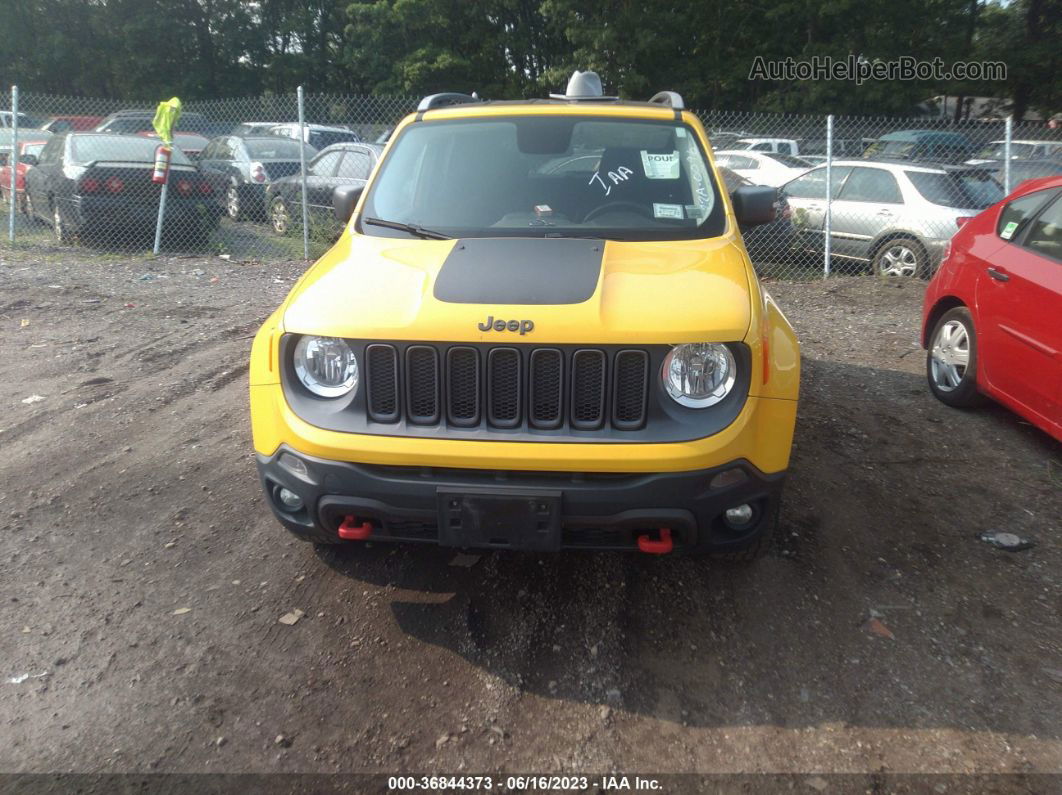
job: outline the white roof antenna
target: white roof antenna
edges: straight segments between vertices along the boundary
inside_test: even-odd
[[[550,94],[550,98],[574,101],[591,101],[614,100],[617,98],[603,96],[602,84],[597,72],[589,71],[582,72],[575,70],[568,82],[565,94]]]

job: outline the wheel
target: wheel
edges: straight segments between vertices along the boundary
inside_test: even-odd
[[[276,197],[272,202],[270,206],[270,221],[273,229],[276,234],[282,236],[287,235],[291,229],[292,223],[291,217],[285,202],[282,197]]]
[[[236,183],[231,183],[226,192],[226,210],[229,217],[234,221],[240,220],[242,213],[242,207],[239,192]]]
[[[878,248],[873,261],[874,270],[877,275],[884,276],[916,277],[926,275],[926,255],[921,245],[915,240],[911,238],[896,238],[887,241]]]
[[[964,305],[950,310],[940,317],[932,333],[927,360],[927,376],[930,389],[934,396],[947,405],[962,408],[978,405],[983,400],[976,386],[977,350],[976,334],[969,310]]]
[[[68,244],[72,242],[72,236],[67,226],[62,217],[58,204],[53,201],[52,221],[53,223],[53,232],[56,242],[63,245]]]

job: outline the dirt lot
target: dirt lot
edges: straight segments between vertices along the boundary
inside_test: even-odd
[[[247,356],[253,331],[291,286],[303,266],[172,258],[152,261],[36,250],[0,254],[0,771],[578,772],[1062,772],[1062,448],[1001,408],[961,413],[938,404],[925,389],[917,335],[922,285],[864,279],[770,286],[801,335],[805,359],[802,403],[780,537],[771,555],[750,569],[728,569],[696,560],[608,554],[484,555],[469,567],[452,565],[452,552],[384,546],[327,553],[288,538],[261,500],[251,450],[246,393]],[[978,534],[1005,528],[1035,539],[1036,547],[1016,554],[991,548]],[[277,619],[296,608],[306,616],[290,627]]]

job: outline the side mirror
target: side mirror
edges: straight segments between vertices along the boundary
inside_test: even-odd
[[[19,156],[19,162],[26,165],[30,166],[34,166],[38,165],[38,158],[36,155],[28,154],[24,154]]]
[[[776,219],[776,211],[775,204],[778,198],[778,192],[776,188],[767,186],[741,186],[731,193],[731,200],[739,227],[744,228],[772,222]]]
[[[333,197],[333,206],[335,217],[340,223],[345,224],[349,221],[364,189],[363,185],[356,186],[352,185],[345,185],[334,188]]]

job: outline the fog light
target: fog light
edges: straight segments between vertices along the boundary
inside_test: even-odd
[[[710,488],[714,489],[732,486],[744,482],[748,476],[741,468],[731,468],[715,475],[710,482]]]
[[[302,508],[303,504],[303,500],[299,495],[284,487],[279,487],[276,492],[276,499],[285,510],[292,511],[296,511]]]
[[[725,515],[726,522],[733,527],[741,527],[748,524],[753,518],[754,511],[751,505],[747,504],[743,504],[726,510]]]

